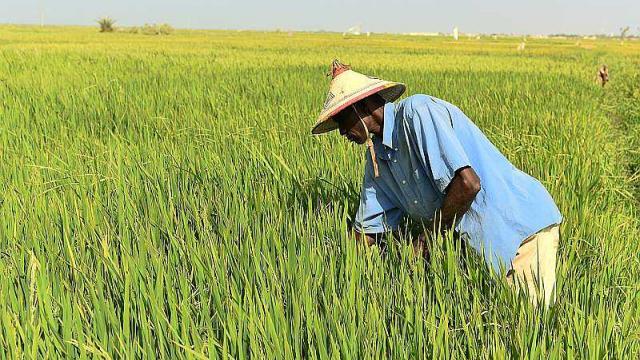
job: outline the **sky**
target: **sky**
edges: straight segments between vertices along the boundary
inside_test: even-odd
[[[212,29],[289,30],[311,31],[324,30],[341,32],[355,25],[360,25],[362,31],[398,33],[411,32],[451,32],[455,25],[464,33],[556,34],[561,33],[581,34],[612,33],[618,34],[622,26],[631,26],[631,34],[640,35],[640,0],[547,0],[529,1],[507,0],[486,0],[482,1],[462,0],[435,1],[429,0],[318,0],[312,1],[296,0],[58,0],[0,0],[0,23],[25,24],[68,25],[95,25],[95,20],[103,16],[113,17],[119,25],[128,26],[165,22],[177,28]]]

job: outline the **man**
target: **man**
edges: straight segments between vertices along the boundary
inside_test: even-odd
[[[602,87],[604,88],[606,84],[609,80],[609,77],[608,68],[606,64],[603,64],[598,71],[598,79],[601,84]]]
[[[359,208],[355,218],[356,239],[369,245],[374,244],[379,235],[398,228],[405,215],[444,230],[452,229],[475,249],[485,255],[485,261],[495,270],[508,269],[506,280],[517,288],[524,284],[534,305],[541,301],[547,305],[551,303],[555,280],[555,270],[561,215],[553,200],[541,183],[513,166],[460,109],[445,101],[426,95],[414,95],[394,104],[405,90],[405,85],[359,74],[336,60],[332,64],[332,78],[329,94],[312,133],[318,134],[337,129],[349,140],[369,147]]]

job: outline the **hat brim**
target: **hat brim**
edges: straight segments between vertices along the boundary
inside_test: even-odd
[[[392,102],[398,99],[406,90],[406,85],[402,83],[390,82],[386,82],[386,83],[364,91],[352,97],[345,99],[345,101],[327,113],[321,114],[311,132],[314,136],[332,131],[339,127],[338,123],[333,120],[333,117],[338,113],[347,107],[365,98],[377,93],[387,102]]]

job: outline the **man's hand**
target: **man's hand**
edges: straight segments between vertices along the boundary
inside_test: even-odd
[[[417,238],[413,240],[413,247],[415,256],[421,256],[428,262],[430,258],[430,245],[429,240],[423,231]]]
[[[375,244],[376,244],[376,240],[378,236],[377,234],[372,235],[368,234],[362,234],[356,230],[354,230],[355,234],[356,242],[359,243],[363,243],[367,246],[371,246]]]

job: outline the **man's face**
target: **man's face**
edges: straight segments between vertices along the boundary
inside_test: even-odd
[[[338,123],[340,134],[349,140],[358,144],[364,144],[367,140],[367,132],[364,126],[363,121],[366,122],[369,116],[371,116],[361,102],[358,102],[344,109],[334,116],[333,119]],[[364,120],[360,121],[360,119]]]

